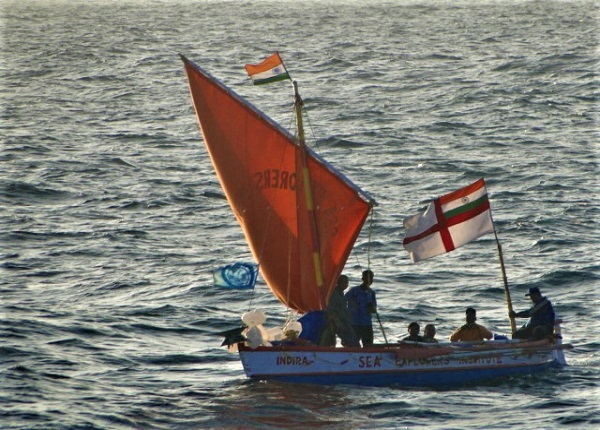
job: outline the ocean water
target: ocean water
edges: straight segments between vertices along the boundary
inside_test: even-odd
[[[0,3],[2,44],[0,63],[1,122],[0,187],[0,429],[248,429],[269,428],[376,429],[600,429],[599,238],[599,9],[594,1],[442,0],[155,1],[5,0]],[[404,217],[421,211],[431,199],[485,176],[515,309],[527,309],[526,289],[538,285],[563,318],[565,340],[573,344],[565,370],[444,390],[358,387],[320,387],[247,381],[237,356],[220,347],[218,332],[236,326],[243,311],[257,307],[266,310],[269,325],[278,325],[288,316],[260,279],[256,292],[223,290],[212,287],[211,269],[251,257],[216,179],[194,116],[179,53],[185,54],[286,127],[292,123],[291,89],[283,83],[257,87],[250,86],[242,65],[256,62],[279,50],[307,105],[311,146],[378,201],[371,234],[365,228],[345,269],[353,284],[358,284],[362,267],[373,268],[383,328],[391,341],[405,334],[408,322],[435,323],[441,339],[462,323],[465,306],[477,306],[480,323],[503,335],[509,328],[494,237],[489,235],[451,253],[413,265],[402,247]]]

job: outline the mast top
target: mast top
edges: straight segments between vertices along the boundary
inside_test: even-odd
[[[296,107],[302,107],[303,105],[303,101],[299,93],[297,81],[293,80],[292,82],[294,90],[294,95],[295,103]]]

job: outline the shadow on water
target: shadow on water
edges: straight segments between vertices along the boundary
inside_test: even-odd
[[[233,428],[280,428],[283,424],[287,428],[344,428],[344,412],[351,408],[354,402],[345,391],[343,387],[334,387],[279,383],[275,382],[260,382],[245,380],[241,382],[236,382],[226,387],[221,396],[213,402],[209,408],[214,414],[214,421],[205,424]]]
[[[345,428],[385,428],[392,423],[398,428],[424,428],[425,422],[433,428],[441,428],[450,420],[465,419],[465,428],[475,428],[482,423],[465,417],[465,399],[469,399],[469,407],[495,408],[499,399],[510,399],[514,416],[526,419],[532,408],[536,410],[552,410],[557,412],[542,425],[587,424],[597,422],[593,409],[586,405],[586,399],[569,396],[565,397],[564,386],[579,377],[582,388],[595,384],[579,367],[569,368],[552,370],[542,374],[492,380],[487,382],[467,385],[459,388],[437,389],[392,387],[326,386],[284,383],[277,382],[233,381],[222,387],[223,391],[206,408],[211,411],[211,419],[203,424],[209,427],[240,428],[314,428],[340,429]],[[513,416],[509,414],[505,417],[508,426]],[[574,411],[588,410],[576,417]]]

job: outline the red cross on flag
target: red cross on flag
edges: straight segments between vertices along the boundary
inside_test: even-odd
[[[428,207],[424,213],[411,216],[403,220],[406,232],[403,244],[413,262],[417,262],[444,253],[449,252],[483,235],[494,231],[489,202],[484,179],[482,178],[468,186],[435,199]]]

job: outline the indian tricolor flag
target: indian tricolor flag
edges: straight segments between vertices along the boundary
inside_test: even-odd
[[[424,213],[409,217],[404,220],[406,234],[403,244],[413,262],[422,260],[451,251],[483,235],[494,231],[489,202],[484,179],[482,178],[473,184],[435,199],[428,207]]]
[[[254,85],[266,84],[267,83],[274,82],[286,79],[291,79],[278,53],[277,52],[272,55],[260,63],[255,65],[249,64],[245,65],[245,69],[252,80]]]

